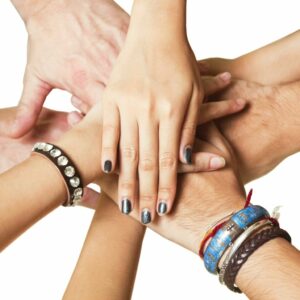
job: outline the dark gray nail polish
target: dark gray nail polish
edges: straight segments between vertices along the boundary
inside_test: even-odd
[[[106,173],[110,173],[112,169],[112,162],[110,160],[106,160],[108,161],[105,161],[104,166],[104,170]]]
[[[187,164],[192,164],[192,148],[190,147],[186,147],[184,151],[184,157],[185,159]]]
[[[141,217],[141,221],[143,224],[147,224],[151,222],[151,214],[149,210],[148,209],[144,209],[142,212]]]
[[[158,208],[158,213],[162,215],[166,213],[167,211],[167,204],[164,202],[160,202]]]
[[[122,200],[121,205],[121,209],[122,213],[127,215],[130,214],[131,210],[132,212],[132,205],[130,200],[126,198]]]

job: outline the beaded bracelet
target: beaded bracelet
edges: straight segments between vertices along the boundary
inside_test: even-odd
[[[267,210],[260,206],[254,206],[250,205],[234,214],[230,220],[221,228],[211,240],[206,249],[204,255],[204,263],[207,270],[212,273],[216,274],[218,269],[218,264],[221,258],[226,250],[243,231],[249,226],[253,224],[263,218],[269,217]]]
[[[63,150],[56,146],[52,144],[43,142],[40,142],[35,144],[32,150],[32,154],[36,154],[41,155],[51,161],[56,167],[60,173],[64,180],[64,182],[68,192],[68,198],[62,206],[73,206],[79,203],[83,196],[83,183],[80,175],[75,165],[70,158],[65,154]]]

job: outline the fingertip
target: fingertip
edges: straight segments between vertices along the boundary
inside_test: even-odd
[[[68,113],[67,120],[69,125],[74,126],[78,124],[83,118],[83,117],[79,112],[75,111]]]
[[[216,76],[224,82],[222,83],[229,84],[231,81],[232,76],[230,72],[224,72],[219,74]]]
[[[247,103],[248,102],[244,99],[241,98],[237,99],[235,101],[237,105],[237,107],[241,109],[245,107]]]
[[[226,164],[226,160],[222,157],[216,156],[217,157],[212,157],[210,160],[209,166],[210,170],[216,170],[224,168]]]

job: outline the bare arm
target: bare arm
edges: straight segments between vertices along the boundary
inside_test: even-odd
[[[205,60],[208,65],[208,73],[212,75],[216,73],[227,71],[231,72],[234,77],[240,79],[255,82],[262,84],[281,84],[291,82],[300,79],[300,57],[299,53],[300,43],[300,30],[299,30],[281,39],[270,44],[234,59],[213,58]]]
[[[100,299],[121,300],[130,299],[132,292],[139,259],[145,228],[134,220],[125,216],[121,216],[116,205],[105,195],[101,193],[101,198],[95,214],[78,262],[64,296],[64,300],[70,299],[75,300],[87,299],[92,300]]]
[[[198,255],[200,242],[208,226],[233,211],[237,211],[243,207],[245,197],[242,185],[235,173],[237,163],[233,160],[229,160],[232,154],[225,140],[212,131],[206,138],[211,144],[207,146],[203,140],[198,147],[206,150],[213,144],[216,151],[221,151],[228,161],[227,168],[213,173],[190,174],[181,176],[178,186],[178,195],[175,209],[171,214],[158,219],[155,223],[147,226],[164,237],[182,246]],[[277,239],[267,243],[255,252],[243,266],[238,274],[236,284],[249,298],[265,300],[272,299],[298,299],[300,294],[299,280],[300,272],[300,252],[282,239]],[[103,178],[100,182],[103,189],[116,201],[116,183],[113,179]],[[132,216],[138,219],[138,214],[134,212]]]

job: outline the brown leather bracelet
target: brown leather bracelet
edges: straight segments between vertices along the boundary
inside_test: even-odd
[[[264,230],[245,241],[230,260],[225,272],[224,278],[224,282],[229,289],[240,294],[241,290],[235,286],[235,282],[237,275],[239,271],[243,265],[254,252],[263,245],[269,241],[276,238],[281,238],[285,239],[289,242],[291,242],[291,238],[289,234],[284,230],[278,227],[271,227],[271,228]]]

